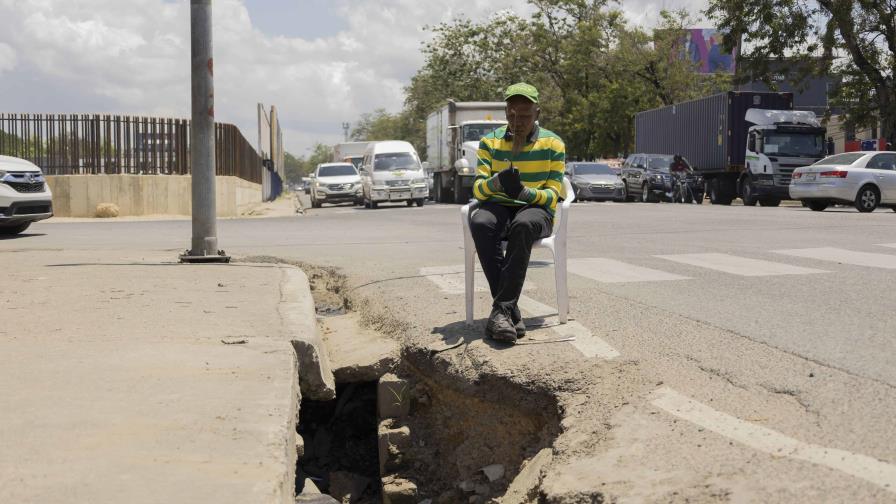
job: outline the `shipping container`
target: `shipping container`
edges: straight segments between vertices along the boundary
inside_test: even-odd
[[[704,174],[712,174],[743,171],[748,129],[752,124],[745,121],[745,113],[751,108],[773,110],[793,110],[793,93],[736,92],[726,92],[691,101],[637,113],[635,121],[636,152],[654,154],[682,154],[695,169]]]

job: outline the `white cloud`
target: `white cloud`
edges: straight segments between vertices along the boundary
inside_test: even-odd
[[[17,63],[17,55],[15,50],[9,45],[4,43],[0,43],[0,75],[5,71],[11,70],[15,68]]]
[[[214,5],[214,34],[216,111],[218,120],[237,123],[250,142],[256,143],[256,102],[278,106],[286,132],[288,150],[300,154],[315,141],[331,143],[341,140],[341,124],[374,109],[400,110],[403,100],[403,88],[422,63],[419,44],[428,37],[423,27],[462,16],[478,20],[504,8],[527,14],[530,8],[521,0],[333,0],[345,22],[343,30],[329,37],[308,39],[271,36],[254,27],[242,0],[215,0]],[[189,111],[189,2],[157,0],[0,0],[0,72],[42,88],[29,90],[33,94],[66,91],[66,111],[97,112],[188,117]],[[662,1],[625,1],[622,6],[634,20],[649,19],[649,12],[658,11]],[[59,113],[59,109],[21,110],[16,96],[0,93],[0,110]],[[703,6],[701,0],[667,0],[667,5],[687,3]],[[46,107],[58,107],[58,102],[48,101]]]

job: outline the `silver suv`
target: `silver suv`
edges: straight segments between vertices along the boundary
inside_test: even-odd
[[[18,234],[26,230],[32,222],[47,219],[53,216],[52,201],[52,195],[40,168],[32,163],[23,159],[7,156],[0,156],[0,235]]]
[[[357,205],[363,204],[360,175],[352,163],[341,162],[339,163],[322,163],[317,166],[312,177],[311,190],[311,202],[313,208],[320,208],[323,203],[337,203],[352,202]]]

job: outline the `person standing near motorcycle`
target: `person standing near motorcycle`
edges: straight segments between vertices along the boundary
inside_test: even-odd
[[[680,154],[675,154],[673,158],[673,162],[670,166],[670,172],[677,175],[686,174],[690,171],[690,167],[684,159]]]

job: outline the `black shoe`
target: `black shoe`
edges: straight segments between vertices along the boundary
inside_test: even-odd
[[[500,342],[512,344],[516,342],[517,336],[517,331],[507,311],[496,307],[492,311],[486,326],[486,336]]]
[[[526,325],[523,320],[521,312],[517,306],[514,306],[511,312],[511,320],[514,324],[517,336],[517,339],[523,339],[526,335]]]

